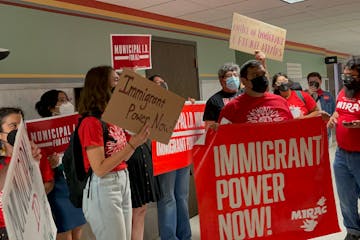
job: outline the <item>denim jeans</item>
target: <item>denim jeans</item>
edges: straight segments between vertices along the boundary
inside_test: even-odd
[[[360,236],[360,218],[358,212],[358,202],[360,186],[360,152],[350,152],[342,149],[338,147],[335,154],[335,160],[333,165],[338,195],[339,195],[341,211],[344,219],[343,223],[346,228],[348,233]]]
[[[158,221],[161,240],[187,240],[191,239],[191,231],[189,218],[188,205],[190,170],[190,166],[167,173],[158,176],[163,197],[157,202],[158,214]]]
[[[132,211],[130,187],[128,171],[126,169],[121,171],[109,173],[103,177],[98,177],[93,173],[90,184],[90,197],[87,196],[89,184],[87,183],[83,196],[83,209],[86,220],[88,221],[97,240],[131,240]]]

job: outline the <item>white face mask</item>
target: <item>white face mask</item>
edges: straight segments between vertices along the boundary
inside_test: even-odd
[[[73,109],[75,109],[71,102],[67,101],[69,102],[64,103],[60,105],[59,110],[60,115],[62,115],[71,114],[75,112],[75,110]]]

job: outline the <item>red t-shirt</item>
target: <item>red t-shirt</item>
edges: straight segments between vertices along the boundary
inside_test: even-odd
[[[252,97],[245,93],[235,98],[225,105],[220,114],[219,121],[220,123],[223,117],[233,123],[244,123],[249,122],[253,123],[266,122],[277,122],[286,120],[293,119],[287,103],[285,99],[277,95],[271,93],[265,92],[263,97]]]
[[[40,170],[42,177],[43,182],[49,182],[53,180],[54,178],[54,173],[52,169],[51,168],[50,162],[49,162],[48,158],[47,158],[50,154],[46,152],[46,151],[42,149],[41,152],[42,156],[40,160],[40,165],[39,163]]]
[[[299,93],[303,96],[304,100],[301,99],[297,94],[295,90],[291,90],[291,94],[287,100],[290,110],[292,113],[294,118],[307,115],[308,114],[317,106],[315,100],[307,93],[303,91],[299,91]]]
[[[103,131],[101,122],[97,118],[93,117],[86,117],[81,123],[78,131],[80,142],[82,146],[82,151],[84,158],[84,164],[86,172],[90,167],[90,163],[86,151],[86,147],[93,146],[104,146],[103,139]],[[122,128],[116,126],[111,124],[107,124],[109,134],[109,138],[106,144],[105,151],[105,158],[106,158],[119,151],[123,149],[127,143],[125,134]],[[127,166],[125,161],[123,161],[111,171],[117,171],[125,169]],[[99,159],[100,162],[103,159]]]
[[[342,123],[343,121],[347,122],[351,122],[353,120],[360,120],[360,92],[356,94],[355,98],[347,98],[343,88],[339,93],[337,98],[336,107],[336,111],[339,115],[338,120],[336,127],[336,134],[337,142],[339,147],[348,151],[353,151],[360,152],[360,143],[359,139],[360,133],[360,128],[348,128],[344,127]]]

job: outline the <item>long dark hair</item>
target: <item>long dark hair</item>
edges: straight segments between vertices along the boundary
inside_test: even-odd
[[[110,66],[97,66],[99,67],[94,67],[90,69],[87,73],[85,78],[84,87],[81,92],[80,97],[78,109],[80,114],[85,115],[94,112],[102,112],[105,110],[106,106],[109,101],[111,96],[110,75],[114,69]]]

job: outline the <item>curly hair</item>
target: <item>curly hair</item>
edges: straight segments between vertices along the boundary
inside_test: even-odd
[[[239,66],[237,64],[233,63],[225,63],[223,66],[222,65],[218,71],[218,78],[220,79],[224,78],[225,74],[230,71],[236,71],[239,75],[240,70]]]

